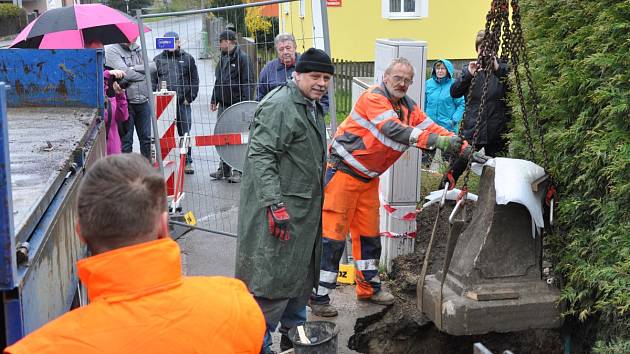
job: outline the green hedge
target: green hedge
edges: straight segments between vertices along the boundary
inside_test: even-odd
[[[15,17],[21,16],[20,15],[22,10],[17,6],[12,4],[8,4],[2,3],[4,4],[0,4],[0,18]]]
[[[593,318],[600,319],[599,341],[595,349],[599,353],[616,353],[617,349],[630,347],[630,57],[630,1],[611,1],[521,0],[521,11],[533,77],[541,99],[541,114],[544,124],[547,149],[550,154],[550,167],[559,186],[560,199],[557,213],[560,231],[551,238],[553,251],[558,260],[557,269],[562,273],[564,280],[562,299],[567,305],[566,313],[583,321]],[[524,134],[520,127],[520,117],[514,118],[515,128],[510,138],[517,155],[527,157]]]

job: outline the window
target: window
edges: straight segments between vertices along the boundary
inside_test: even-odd
[[[392,19],[409,19],[427,17],[428,15],[428,0],[382,0],[382,14],[383,18]]]

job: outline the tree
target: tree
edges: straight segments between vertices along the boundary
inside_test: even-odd
[[[262,45],[257,48],[263,48],[270,50],[274,48],[274,39],[277,34],[278,24],[278,17],[270,17],[262,16],[262,12],[260,7],[252,7],[247,9],[246,13],[245,22],[250,37],[254,37],[257,44]]]
[[[597,0],[587,1],[541,0],[523,0],[521,10],[533,76],[541,101],[540,108],[544,126],[544,134],[552,172],[559,189],[558,221],[560,230],[549,239],[565,282],[561,297],[567,305],[566,314],[580,319],[599,318],[601,326],[595,351],[602,353],[619,353],[630,346],[630,73],[630,42],[627,37],[630,30],[630,1]],[[518,155],[527,158],[525,136],[516,123],[510,140]],[[513,122],[519,123],[518,111]]]

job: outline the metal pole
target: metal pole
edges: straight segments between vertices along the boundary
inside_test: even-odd
[[[14,228],[13,199],[11,177],[11,167],[9,151],[9,138],[8,133],[9,127],[9,122],[7,112],[7,93],[9,86],[0,81],[0,167],[0,204],[0,241],[2,245],[0,249],[0,257],[2,266],[0,269],[0,289],[5,290],[13,289],[16,285],[17,273],[17,261]]]
[[[170,224],[175,225],[187,227],[193,229],[204,231],[220,235],[225,236],[236,238],[237,236],[236,234],[219,231],[201,227],[197,226],[190,225],[186,223],[176,221],[172,220],[168,220]]]
[[[144,33],[144,27],[141,15],[141,9],[137,9],[136,14],[141,42],[145,75],[145,82],[149,90],[149,96],[150,112],[153,134],[153,140],[156,153],[156,159],[160,173],[164,176],[163,164],[160,145],[156,114],[154,109],[155,105],[155,100],[152,89],[150,68],[146,41]]]
[[[332,58],[329,31],[328,19],[326,1],[322,0],[318,0],[320,1],[322,21],[322,29],[324,40],[324,51]],[[337,128],[336,115],[335,93],[334,84],[334,78],[330,80],[329,87],[329,112],[331,120],[330,124],[331,136],[334,136]]]

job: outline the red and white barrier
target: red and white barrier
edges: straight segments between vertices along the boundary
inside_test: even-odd
[[[249,133],[232,133],[228,134],[222,134],[198,136],[191,136],[189,146],[192,147],[213,146],[230,145],[238,145],[247,144],[249,140]],[[161,146],[170,149],[178,148],[182,146],[180,139],[173,137],[166,137],[160,141]]]
[[[169,141],[174,141],[176,137],[177,98],[175,91],[161,91],[159,92],[153,92],[155,105],[154,109],[156,113],[158,130],[160,145],[160,152],[163,162],[164,176],[166,180],[167,190],[167,195],[175,201],[179,200],[181,195],[176,195],[175,190],[176,177],[183,178],[183,176],[176,176],[177,166],[177,152],[175,149],[176,145],[170,146],[164,142]]]
[[[381,199],[380,216],[380,227],[381,243],[382,249],[380,262],[384,265],[387,272],[391,272],[393,259],[402,255],[413,253],[414,249],[417,228],[416,217],[419,212],[416,207],[415,203],[402,205],[392,205],[385,202],[380,194]]]
[[[237,133],[195,136],[190,136],[178,137],[176,130],[177,108],[177,97],[176,92],[163,90],[164,91],[154,92],[154,98],[159,138],[160,151],[163,163],[164,175],[166,180],[167,190],[167,194],[171,201],[171,209],[176,209],[184,195],[183,190],[184,184],[186,156],[187,151],[192,147],[229,145],[240,145],[247,144],[249,139],[249,133]]]

